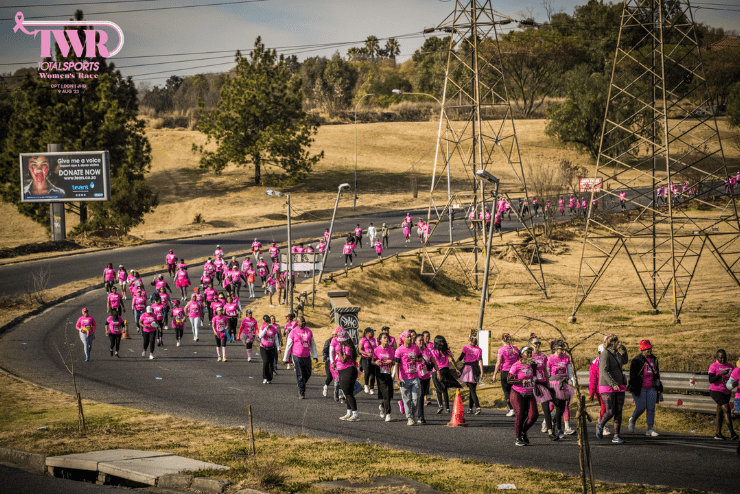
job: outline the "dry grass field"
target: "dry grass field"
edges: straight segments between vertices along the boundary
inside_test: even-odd
[[[215,233],[237,228],[257,227],[281,223],[285,217],[285,209],[281,201],[264,196],[264,187],[253,186],[253,168],[228,166],[220,176],[198,169],[198,156],[192,153],[190,145],[204,143],[204,136],[196,131],[148,128],[147,133],[153,149],[153,161],[149,179],[160,195],[160,207],[131,233],[146,240],[166,238],[198,233]],[[427,206],[433,169],[438,122],[358,123],[357,132],[359,215],[380,209]],[[315,220],[329,217],[339,183],[354,183],[355,125],[327,125],[320,128],[312,150],[325,152],[325,158],[302,184],[288,188],[296,219]],[[564,159],[593,169],[588,157],[560,146],[544,135],[545,120],[524,120],[515,122],[523,166],[552,167]],[[17,213],[13,206],[0,202],[0,213],[5,219],[0,236],[0,247],[9,247],[46,240],[46,230]],[[496,152],[491,172],[501,178],[503,191],[515,193],[521,189],[512,171]],[[471,188],[468,175],[454,158],[451,174],[453,190],[467,192]],[[738,167],[740,155],[732,146],[725,146],[725,154],[732,169]],[[351,194],[343,194],[339,215],[352,215]],[[419,194],[417,200],[412,197],[410,173],[413,169],[418,174]],[[67,225],[70,229],[76,224],[74,216],[67,214]],[[721,121],[722,137],[729,137],[725,122]],[[195,215],[201,215],[202,223],[194,224]]]

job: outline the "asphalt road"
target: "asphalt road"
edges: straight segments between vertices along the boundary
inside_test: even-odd
[[[578,463],[575,437],[552,443],[536,427],[530,432],[531,447],[514,447],[513,420],[496,411],[486,410],[479,416],[468,416],[469,428],[445,428],[449,415],[436,415],[434,405],[428,408],[426,426],[408,427],[397,411],[393,413],[396,422],[384,423],[378,415],[376,395],[357,395],[361,422],[349,423],[337,420],[344,412],[344,406],[320,395],[324,377],[316,376],[309,382],[306,401],[298,401],[294,373],[282,367],[271,385],[262,385],[261,363],[258,357],[248,364],[243,347],[238,343],[228,345],[228,363],[217,362],[212,338],[203,336],[198,343],[186,336],[181,347],[176,347],[170,331],[165,337],[166,346],[155,348],[155,360],[141,358],[142,338],[134,332],[131,340],[122,343],[120,360],[109,356],[105,334],[100,328],[90,362],[84,363],[82,349],[73,326],[83,305],[102,323],[105,304],[105,292],[98,289],[31,319],[0,338],[0,365],[9,372],[48,387],[71,393],[73,385],[57,350],[72,344],[78,386],[83,398],[231,426],[245,424],[247,403],[253,406],[257,427],[271,432],[342,438],[349,441],[371,441],[398,449],[578,474]],[[593,466],[598,480],[640,483],[725,492],[737,492],[735,443],[665,433],[654,439],[624,431],[627,444],[619,445],[592,439]],[[161,263],[169,245],[159,244],[135,249],[111,251],[62,259],[54,267],[73,276],[86,265],[91,270],[78,278],[100,275],[106,261],[138,267]],[[229,236],[173,242],[176,253],[188,259],[209,254],[218,242],[227,251],[245,250],[253,237],[247,233]],[[388,255],[418,247],[417,239],[407,248],[395,230]],[[298,236],[319,238],[326,224],[302,225],[306,230]],[[385,219],[363,218],[363,225],[399,222],[398,215],[388,214]],[[327,269],[337,269],[343,262],[336,246]],[[272,230],[278,242],[281,228],[261,231],[258,238],[270,240]],[[376,257],[367,247],[359,250],[359,263]],[[347,231],[358,221],[345,219],[335,231]],[[466,232],[461,220],[454,230],[459,234]],[[284,310],[275,309],[275,315],[282,319]],[[395,315],[389,315],[389,325],[392,329]],[[657,412],[657,427],[660,431],[660,411]],[[200,277],[200,270],[195,268],[193,278]],[[9,276],[3,267],[0,276]],[[125,313],[130,322],[133,314]]]

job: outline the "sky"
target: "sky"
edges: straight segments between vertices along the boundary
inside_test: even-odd
[[[14,30],[16,13],[22,12],[26,21],[61,21],[70,19],[77,8],[84,10],[86,21],[114,21],[124,33],[124,47],[111,59],[125,76],[132,76],[137,83],[160,85],[171,75],[187,76],[199,73],[222,72],[233,66],[233,53],[239,48],[245,55],[253,47],[256,37],[261,36],[265,45],[287,55],[295,55],[301,60],[313,56],[330,56],[337,50],[344,56],[350,46],[362,46],[365,38],[371,34],[381,38],[397,37],[401,50],[399,63],[409,58],[424,42],[423,29],[440,24],[453,10],[455,1],[422,0],[250,0],[230,5],[213,5],[237,0],[85,0],[75,3],[71,0],[4,0],[0,12],[0,31],[0,73],[13,72],[21,67],[36,66],[41,58],[41,40]],[[740,28],[740,0],[703,0],[695,2],[695,21],[732,30]],[[502,14],[518,19],[531,14],[539,23],[547,20],[541,0],[493,0],[491,6]],[[551,0],[555,10],[571,14],[575,6],[585,4],[588,0]],[[114,47],[118,36],[113,30],[106,28],[111,40],[108,45]],[[193,8],[171,8],[180,6],[209,5]]]

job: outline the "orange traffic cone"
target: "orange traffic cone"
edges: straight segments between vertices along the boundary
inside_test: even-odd
[[[455,396],[452,416],[451,420],[447,425],[447,427],[466,427],[469,425],[465,421],[464,411],[464,407],[461,394],[458,388]]]
[[[121,339],[131,339],[127,328],[126,325],[124,325]]]

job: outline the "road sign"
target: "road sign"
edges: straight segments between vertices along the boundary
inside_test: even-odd
[[[591,192],[600,192],[602,188],[602,178],[584,178],[580,180],[580,193]]]
[[[322,269],[322,254],[314,252],[315,253],[295,253],[291,254],[292,258],[291,259],[293,271],[297,271],[306,272],[314,270],[319,271]],[[281,254],[281,271],[287,271],[288,254]]]

